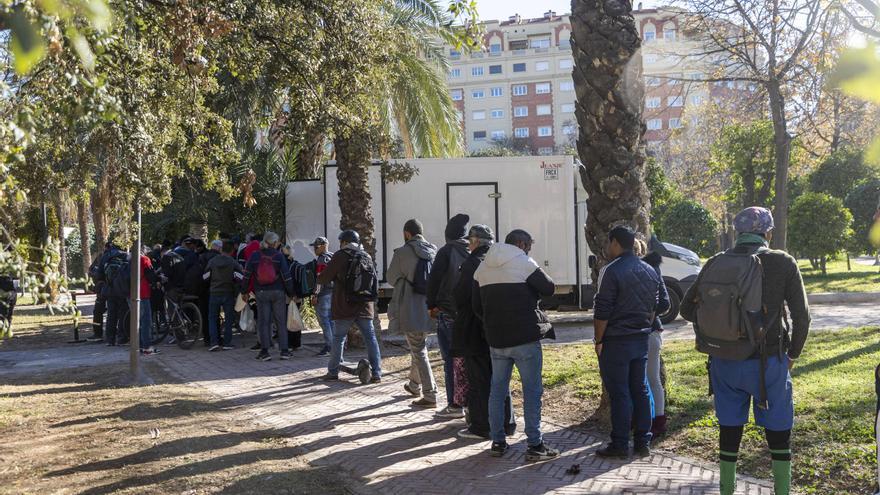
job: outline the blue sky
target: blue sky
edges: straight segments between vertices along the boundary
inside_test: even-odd
[[[570,12],[571,0],[545,0],[541,1],[529,0],[477,0],[477,4],[480,16],[484,20],[503,20],[514,14],[518,13],[524,17],[540,17],[548,10],[553,10],[560,14]],[[659,2],[652,0],[642,0],[645,8],[657,5]],[[638,4],[638,0],[634,0],[634,3]]]

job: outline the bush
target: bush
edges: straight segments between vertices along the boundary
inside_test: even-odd
[[[858,183],[877,178],[878,172],[876,168],[865,162],[862,151],[849,148],[844,148],[828,156],[809,176],[810,187],[813,192],[824,193],[837,198],[844,199],[847,195]]]
[[[840,199],[826,194],[811,192],[803,195],[796,200],[790,209],[789,228],[789,242],[793,251],[801,256],[809,259],[815,268],[820,268],[825,275],[825,263],[827,258],[845,248],[847,240],[851,235],[852,214],[844,206]]]
[[[858,186],[847,195],[844,204],[853,216],[852,228],[854,232],[849,244],[851,252],[857,254],[874,252],[869,239],[869,232],[873,222],[873,216],[876,210],[880,196],[880,179],[873,179]]]
[[[673,200],[666,205],[655,220],[655,230],[658,236],[664,241],[680,245],[694,251],[702,256],[709,256],[715,253],[718,224],[709,211],[699,204],[691,200],[680,198]]]

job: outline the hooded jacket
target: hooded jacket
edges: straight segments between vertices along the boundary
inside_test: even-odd
[[[456,318],[453,330],[452,347],[453,355],[465,357],[488,354],[489,350],[484,334],[482,321],[473,312],[473,302],[474,274],[489,250],[489,246],[480,246],[472,252],[462,264],[460,270],[460,276],[457,284],[453,291],[456,307]]]
[[[394,288],[391,301],[388,308],[389,324],[389,330],[398,333],[418,333],[434,331],[434,323],[429,315],[427,307],[427,296],[423,294],[418,294],[413,291],[412,283],[419,259],[429,260],[433,261],[437,252],[437,247],[430,243],[421,235],[416,235],[395,251],[386,272],[386,279]]]
[[[482,320],[487,342],[492,348],[507,348],[538,341],[542,338],[541,327],[548,324],[546,317],[538,307],[540,296],[552,296],[555,291],[554,281],[519,247],[504,243],[499,243],[492,246],[488,251],[484,260],[477,269],[474,276],[475,283],[472,301],[475,314]],[[545,336],[549,338],[556,338],[551,329]]]

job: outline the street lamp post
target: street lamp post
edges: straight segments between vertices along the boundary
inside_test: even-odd
[[[140,317],[141,255],[141,208],[139,203],[136,207],[137,222],[136,233],[131,247],[130,260],[131,279],[130,290],[130,320],[129,324],[130,338],[130,371],[129,384],[136,386],[153,384],[152,380],[144,374],[140,359],[140,346],[139,329]]]

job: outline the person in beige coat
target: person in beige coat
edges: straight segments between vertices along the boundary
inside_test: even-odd
[[[395,250],[392,259],[386,272],[386,279],[394,288],[388,311],[389,321],[389,331],[405,335],[411,354],[412,361],[408,381],[404,386],[406,391],[415,397],[422,396],[411,404],[416,407],[435,408],[437,390],[427,351],[427,335],[434,331],[434,320],[430,318],[426,301],[427,296],[414,288],[419,259],[432,263],[438,249],[423,237],[423,226],[418,220],[412,219],[405,223],[403,232],[405,244]]]

